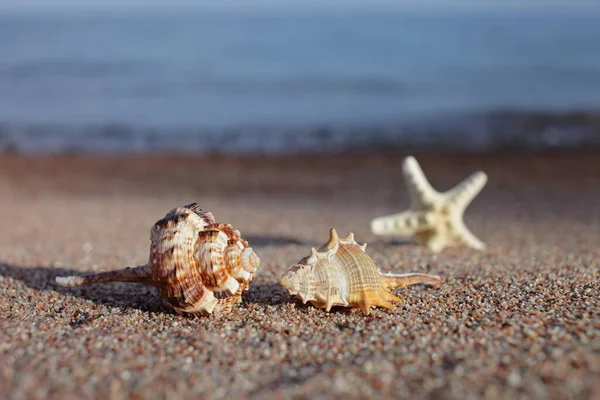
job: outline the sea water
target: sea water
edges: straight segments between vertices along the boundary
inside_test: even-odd
[[[373,147],[430,145],[486,148],[498,143],[600,144],[600,71],[600,15],[565,14],[399,13],[277,13],[232,13],[58,14],[0,14],[0,150],[31,152],[89,151],[94,152],[270,152],[332,150]],[[526,139],[531,121],[542,119],[543,130]]]

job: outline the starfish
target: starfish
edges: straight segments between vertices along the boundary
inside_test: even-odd
[[[401,213],[376,218],[371,223],[371,231],[377,235],[399,235],[411,237],[424,244],[433,252],[439,252],[445,248],[458,245],[465,245],[475,249],[482,250],[487,246],[470,232],[463,222],[463,212],[485,185],[487,181],[487,175],[481,171],[476,172],[452,189],[444,193],[437,192],[428,181],[418,163],[414,157],[410,156],[403,161],[403,172],[409,193],[410,201],[410,209]]]

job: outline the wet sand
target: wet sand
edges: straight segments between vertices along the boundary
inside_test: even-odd
[[[489,245],[485,252],[453,248],[436,255],[408,241],[377,238],[368,231],[371,218],[405,209],[408,203],[400,166],[404,153],[301,157],[51,156],[0,155],[0,392],[3,398],[273,398],[507,398],[598,398],[600,391],[600,151],[540,153],[497,153],[485,155],[415,154],[435,188],[445,191],[479,168],[489,173],[489,183],[468,209],[465,222],[475,234]],[[54,277],[138,265],[147,261],[150,226],[171,208],[194,201],[240,230],[261,258],[262,266],[243,303],[225,317],[189,318],[173,314],[150,288],[124,283],[73,288],[57,287]],[[327,240],[329,227],[335,227],[342,236],[352,231],[384,271],[437,273],[445,279],[441,291],[416,286],[396,291],[405,301],[394,311],[376,309],[369,315],[340,308],[328,313],[290,298],[276,281],[291,265]]]

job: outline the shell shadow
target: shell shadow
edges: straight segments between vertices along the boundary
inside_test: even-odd
[[[117,282],[75,287],[64,287],[57,284],[54,279],[59,276],[82,275],[83,271],[73,269],[48,266],[46,267],[22,266],[4,263],[0,263],[0,276],[8,277],[23,282],[28,288],[44,291],[51,291],[65,295],[89,300],[95,303],[112,307],[132,308],[147,312],[175,314],[171,309],[163,304],[162,300],[156,293],[154,288],[138,284]],[[293,301],[285,289],[278,284],[258,281],[250,285],[249,291],[243,294],[244,302],[272,305]]]
[[[276,282],[254,282],[249,286],[249,291],[244,293],[245,302],[268,305],[276,305],[289,303],[294,304],[297,309],[305,312],[308,310],[317,310],[314,306],[308,302],[304,303],[298,298],[289,294],[289,292]],[[333,315],[338,313],[345,314],[352,314],[358,311],[357,310],[350,308],[338,306],[332,308],[328,315]],[[325,310],[319,310],[325,314]]]
[[[306,246],[307,242],[302,241],[295,238],[282,236],[258,235],[249,234],[244,234],[243,237],[251,246],[276,246],[299,245]]]
[[[379,239],[369,242],[368,241],[369,246],[393,247],[400,246],[415,246],[419,245],[416,242],[408,240],[386,239]]]
[[[249,286],[249,290],[244,295],[246,302],[269,305],[276,305],[293,301],[285,289],[277,283],[273,282],[254,282]]]
[[[0,275],[6,277],[23,282],[28,288],[44,291],[51,291],[65,295],[89,300],[95,303],[113,307],[132,308],[155,313],[174,313],[162,303],[162,299],[155,293],[155,289],[134,283],[111,283],[68,288],[59,285],[54,281],[57,276],[81,275],[83,271],[65,268],[59,268],[50,266],[44,267],[22,266],[4,263],[0,263]]]

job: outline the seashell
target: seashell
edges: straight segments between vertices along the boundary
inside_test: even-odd
[[[352,232],[346,238],[340,239],[335,229],[330,229],[330,240],[318,250],[311,248],[311,255],[302,259],[287,273],[281,278],[280,283],[292,295],[299,297],[303,303],[309,302],[318,308],[324,308],[329,312],[333,306],[357,307],[369,314],[371,307],[382,307],[391,309],[395,307],[391,302],[401,302],[400,298],[390,292],[395,288],[422,283],[430,286],[438,287],[442,284],[439,276],[416,273],[400,274],[382,274],[371,258],[365,252],[366,244],[360,245],[355,241]]]
[[[79,276],[57,277],[56,282],[61,285],[69,287],[96,283],[115,282],[136,282],[157,287],[159,296],[178,313],[201,314],[226,313],[230,312],[233,304],[241,301],[241,293],[246,290],[254,277],[261,260],[241,237],[240,232],[228,224],[216,223],[212,213],[201,210],[195,202],[188,205],[171,210],[166,216],[155,223],[151,230],[149,262],[142,266]]]

